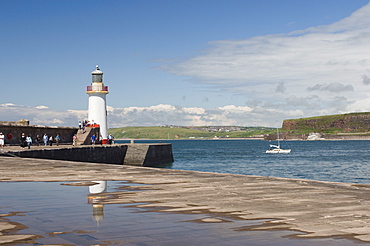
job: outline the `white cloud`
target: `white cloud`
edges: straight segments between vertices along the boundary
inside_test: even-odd
[[[177,125],[195,126],[206,125],[227,125],[250,126],[276,126],[281,124],[284,117],[302,117],[302,112],[298,110],[287,111],[277,110],[268,110],[258,107],[253,108],[246,106],[241,106],[229,105],[212,109],[208,109],[197,107],[181,107],[177,106],[160,104],[155,106],[143,107],[115,108],[108,113],[108,124],[110,128],[126,126],[143,126],[164,125],[168,124]]]
[[[353,91],[353,86],[351,85],[344,85],[340,83],[331,83],[327,85],[325,84],[317,84],[312,87],[308,87],[307,90],[310,91],[327,91],[335,93],[337,93],[349,91]]]
[[[2,115],[2,121],[16,121],[22,119],[26,119],[30,121],[30,124],[35,125],[60,126],[77,126],[80,119],[85,119],[87,115],[87,111],[70,110],[68,111],[58,111],[47,108],[49,107],[44,106],[40,108],[40,106],[34,107],[26,106],[11,104],[0,104],[0,115]]]
[[[231,105],[227,105],[227,106],[217,108],[226,112],[243,113],[252,111],[252,108],[245,106],[240,106]]]
[[[370,98],[365,98],[367,99],[359,100],[355,101],[350,104],[346,106],[346,111],[339,111],[342,113],[346,113],[347,111],[352,112],[366,112],[370,111],[369,107],[370,103]]]
[[[183,108],[183,111],[188,114],[193,115],[201,115],[205,113],[205,109],[204,108],[194,107],[186,107],[188,108]]]
[[[275,91],[276,92],[284,93],[286,89],[284,85],[284,82],[279,82],[279,83],[276,88]]]
[[[368,85],[370,84],[370,79],[366,74],[362,75],[363,83],[363,84]]]
[[[255,107],[228,105],[211,109],[207,109],[198,107],[182,107],[165,104],[160,104],[155,106],[145,107],[138,107],[118,108],[108,107],[108,127],[113,128],[127,126],[154,126],[171,124],[174,125],[197,126],[204,125],[227,125],[250,126],[280,126],[284,118],[302,117],[302,111],[294,109],[289,111],[278,109],[267,109],[257,106]],[[10,107],[3,104],[0,107],[0,114],[3,115],[2,120],[9,121],[13,121],[23,119],[29,120],[31,125],[77,126],[79,120],[87,119],[87,110],[76,110],[58,111],[47,108],[41,110],[37,107],[33,107],[14,105]]]
[[[48,107],[47,106],[43,106],[41,105],[34,108],[39,109],[48,109]]]
[[[332,24],[314,27],[289,33],[260,36],[253,37],[245,40],[234,40],[212,41],[208,50],[199,55],[177,63],[167,64],[161,68],[174,74],[189,77],[195,82],[211,85],[217,85],[220,90],[227,90],[237,95],[248,98],[247,105],[252,106],[252,102],[259,102],[259,105],[267,111],[279,108],[284,116],[296,110],[306,116],[311,116],[325,114],[334,114],[356,110],[370,111],[370,104],[363,104],[355,102],[364,102],[370,95],[370,80],[368,76],[370,72],[370,50],[368,46],[370,42],[370,3],[355,12],[350,16]],[[342,98],[339,108],[335,102],[338,97]]]
[[[8,107],[17,106],[15,104],[11,103],[5,103],[3,104],[0,105],[2,107]]]

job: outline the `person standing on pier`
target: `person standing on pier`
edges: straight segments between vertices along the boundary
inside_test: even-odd
[[[82,124],[81,130],[84,135],[85,131],[86,121],[83,121]]]
[[[45,133],[43,137],[44,145],[45,146],[47,146],[48,142],[48,135]]]
[[[59,145],[60,137],[58,133],[55,138],[56,144],[58,147]]]
[[[28,136],[27,134],[26,140],[28,148],[29,150],[30,148],[30,147],[32,143],[32,139],[29,134]]]
[[[53,136],[50,136],[49,139],[49,143],[51,147],[53,142],[54,141]]]
[[[76,146],[77,144],[77,135],[75,134],[72,139],[73,141],[73,146]]]
[[[25,133],[22,133],[20,140],[20,147],[25,148],[26,144],[27,145]]]
[[[41,139],[39,135],[37,135],[35,139],[35,142],[37,146],[40,146],[40,143]]]
[[[113,139],[114,139],[112,134],[111,133],[108,137],[108,143],[111,145],[113,143]]]
[[[3,148],[5,144],[5,137],[1,131],[0,133],[0,148]]]
[[[93,135],[92,135],[91,139],[92,145],[95,145],[96,141],[96,134],[95,134]]]

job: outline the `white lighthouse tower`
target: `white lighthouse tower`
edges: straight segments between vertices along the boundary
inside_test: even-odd
[[[103,73],[97,64],[96,70],[92,72],[92,81],[91,85],[87,87],[86,93],[89,95],[88,114],[88,120],[90,124],[94,123],[100,125],[100,134],[102,138],[103,143],[106,143],[108,136],[107,119],[106,100],[106,96],[109,92],[108,91],[108,86],[104,86],[103,79]]]

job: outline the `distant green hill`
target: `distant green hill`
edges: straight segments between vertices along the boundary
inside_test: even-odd
[[[255,135],[259,135],[274,132],[275,130],[271,128],[263,127],[243,127],[242,130],[226,132],[212,132],[201,130],[190,129],[186,127],[123,127],[121,128],[113,128],[109,129],[109,134],[113,134],[114,138],[145,139],[182,139],[197,138],[195,139],[204,138],[212,138],[216,137],[223,138],[244,138],[251,137]]]
[[[307,134],[310,132],[318,132],[327,134],[350,133],[362,133],[364,134],[370,131],[370,112],[365,112],[361,113],[353,113],[336,115],[322,116],[306,118],[284,120],[282,128],[282,131],[286,132],[295,133],[303,133]]]

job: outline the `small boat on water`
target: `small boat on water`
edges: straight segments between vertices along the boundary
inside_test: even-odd
[[[275,145],[270,144],[270,147],[267,151],[266,149],[266,153],[270,153],[275,154],[283,153],[286,154],[291,152],[291,149],[281,149],[280,146],[279,132],[277,128],[277,139],[278,143],[279,144]]]
[[[281,149],[279,145],[270,145],[270,149],[265,151],[267,152],[265,153],[277,153],[275,154],[282,153],[290,153],[291,151],[291,149]]]

